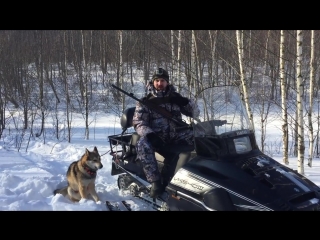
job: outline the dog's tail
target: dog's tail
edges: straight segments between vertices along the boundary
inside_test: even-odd
[[[56,195],[57,194],[61,194],[65,197],[68,193],[67,188],[69,187],[68,186],[54,190],[53,194]]]

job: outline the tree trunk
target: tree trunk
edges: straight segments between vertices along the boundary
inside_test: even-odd
[[[283,124],[282,125],[282,140],[283,163],[287,165],[289,164],[288,155],[288,129],[287,108],[287,98],[286,93],[287,95],[286,86],[286,81],[284,71],[284,55],[285,39],[284,32],[285,31],[281,30],[280,45],[280,57],[279,62],[280,60],[280,74],[281,94],[281,100],[282,120]]]
[[[315,73],[314,64],[314,30],[311,30],[311,42],[310,46],[311,50],[310,67],[310,78],[309,97],[309,108],[308,115],[309,135],[309,146],[308,165],[310,167],[312,167],[313,152],[314,142],[313,128],[312,119],[313,107],[314,79],[314,71]]]
[[[239,62],[240,72],[240,76],[242,84],[242,90],[243,98],[249,118],[251,122],[252,128],[254,131],[254,126],[253,115],[251,111],[250,105],[248,92],[247,83],[245,76],[245,73],[243,65],[244,63],[243,42],[243,34],[241,37],[241,34],[239,30],[236,30],[237,43]]]
[[[297,64],[296,68],[297,74],[297,81],[296,79],[297,87],[297,112],[298,134],[298,155],[297,159],[298,163],[297,165],[298,169],[298,173],[303,174],[304,174],[304,152],[305,148],[304,143],[304,133],[303,112],[303,86],[301,69],[302,57],[302,30],[297,30]]]

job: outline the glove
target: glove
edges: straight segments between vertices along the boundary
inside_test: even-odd
[[[171,97],[170,102],[171,103],[176,104],[181,107],[184,106],[185,106],[189,103],[189,99],[181,96],[177,96],[175,97]]]
[[[164,147],[164,141],[155,133],[153,132],[146,135],[146,136],[148,140],[152,146],[153,148],[158,149],[162,147],[163,145]]]

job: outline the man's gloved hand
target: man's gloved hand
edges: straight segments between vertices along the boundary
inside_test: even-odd
[[[171,103],[179,105],[181,107],[187,105],[189,103],[189,99],[181,96],[177,96],[175,97],[171,97],[170,101]]]
[[[163,145],[164,147],[164,141],[155,133],[153,132],[146,135],[146,136],[151,145],[156,149],[158,149],[162,147]]]

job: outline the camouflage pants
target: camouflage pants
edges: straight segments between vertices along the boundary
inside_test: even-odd
[[[137,153],[137,157],[141,162],[143,166],[143,170],[146,176],[148,182],[153,182],[160,179],[161,178],[160,173],[158,167],[157,161],[155,157],[155,151],[145,136],[142,136],[137,142],[136,147]],[[169,137],[173,137],[169,144],[184,144],[193,145],[193,135],[192,131],[186,131],[178,134],[174,133]]]

